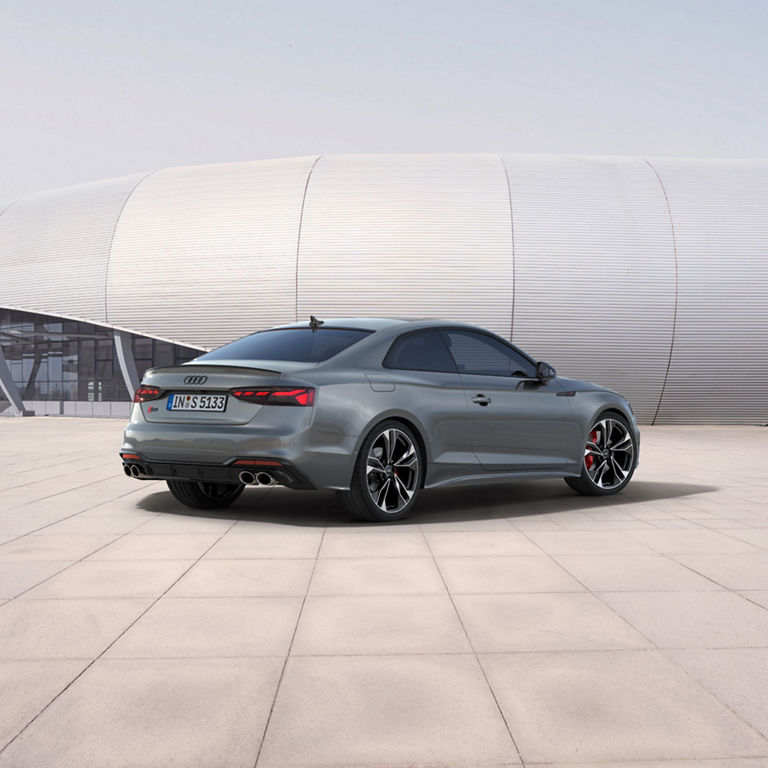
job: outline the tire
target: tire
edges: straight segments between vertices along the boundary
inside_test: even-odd
[[[210,509],[226,507],[236,500],[244,490],[245,486],[241,484],[207,483],[191,480],[166,480],[168,488],[176,499],[186,506],[197,509]]]
[[[593,496],[613,495],[623,490],[629,482],[636,468],[637,447],[635,435],[626,419],[615,412],[609,412],[600,415],[591,426],[586,439],[581,473],[579,477],[568,477],[564,479],[571,488],[582,495]]]
[[[387,420],[376,426],[363,441],[355,465],[349,491],[338,491],[340,503],[351,518],[362,521],[391,522],[405,518],[414,507],[420,489],[424,468],[419,443],[413,431],[399,421]]]

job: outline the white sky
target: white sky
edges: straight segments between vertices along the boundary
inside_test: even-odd
[[[0,203],[34,191],[174,165],[322,153],[474,151],[768,157],[768,0],[320,0],[246,1],[0,0]]]

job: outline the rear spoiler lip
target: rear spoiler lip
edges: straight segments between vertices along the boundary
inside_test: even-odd
[[[271,374],[278,376],[282,375],[281,371],[252,366],[217,365],[213,364],[202,363],[193,365],[158,367],[147,369],[144,374],[144,377],[155,374],[188,374],[192,370],[210,373],[224,373],[231,371]]]

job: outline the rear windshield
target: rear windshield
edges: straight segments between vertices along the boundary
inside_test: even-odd
[[[259,332],[232,342],[197,358],[195,362],[220,359],[233,360],[278,360],[302,362],[322,362],[343,351],[373,332],[368,330],[350,329],[321,328],[314,332],[309,328],[297,328],[293,329],[281,329]]]

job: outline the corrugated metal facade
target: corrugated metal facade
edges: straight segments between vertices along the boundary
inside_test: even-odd
[[[512,266],[512,241],[509,201],[503,165],[496,155],[369,156],[323,156],[313,171],[306,197],[299,253],[297,317],[332,315],[340,316],[371,315],[458,318],[479,323],[508,337],[511,328]]]
[[[353,315],[430,316],[476,322],[510,338],[566,375],[598,381],[627,395],[643,423],[766,423],[768,413],[768,161],[477,155],[328,156],[176,168],[35,195],[10,205],[0,216],[0,306],[74,317],[188,345],[212,347],[257,328],[309,316]]]
[[[662,159],[650,161],[663,180],[674,222],[678,261],[678,294],[676,328],[669,374],[658,416],[659,423],[707,423],[730,422],[764,423],[768,421],[768,161],[724,160],[701,163]]]
[[[671,348],[675,292],[675,267],[670,218],[657,177],[645,162],[635,159],[619,159],[505,156],[514,215],[515,263],[514,340],[537,357],[548,361],[574,378],[593,380],[622,392],[633,392],[632,403],[639,420],[652,421],[661,395]]]
[[[148,176],[127,202],[115,233],[107,283],[108,322],[138,332],[194,345],[217,346],[251,330],[295,319],[297,241],[302,202],[307,178],[315,157],[284,160],[237,163],[167,169]]]
[[[0,305],[55,315],[59,314],[100,322],[105,322],[105,277],[115,225],[123,205],[143,175],[133,175],[124,177],[35,194],[11,204],[0,216]]]

